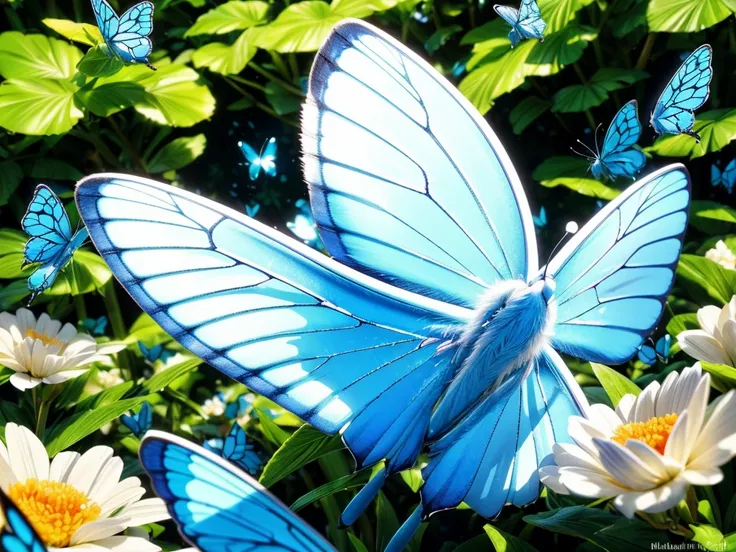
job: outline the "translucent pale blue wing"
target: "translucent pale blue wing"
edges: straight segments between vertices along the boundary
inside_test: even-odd
[[[717,187],[722,184],[722,180],[721,176],[722,174],[717,164],[713,163],[711,166],[711,183],[713,187]]]
[[[153,22],[154,4],[150,2],[141,2],[127,10],[119,19],[118,33],[122,34],[129,33],[135,34],[143,37],[151,34],[153,27]]]
[[[704,104],[709,95],[709,85],[712,78],[712,48],[708,45],[704,45],[695,50],[684,62],[664,89],[655,107],[652,117],[652,123],[657,133],[691,133],[695,118],[693,112]]]
[[[513,27],[515,27],[519,20],[519,10],[510,6],[498,5],[494,5],[493,7],[496,12],[500,16],[509,24]]]
[[[666,334],[657,341],[655,348],[656,354],[665,361],[669,358],[670,351],[671,347],[671,336],[668,334]]]
[[[624,105],[615,115],[610,127],[607,130],[601,151],[601,160],[607,163],[607,157],[612,154],[622,152],[630,148],[636,144],[641,134],[642,128],[638,118],[638,105],[635,99]]]
[[[262,157],[264,158],[275,159],[277,151],[277,144],[276,139],[272,137],[267,141]]]
[[[92,5],[95,15],[98,27],[105,41],[109,45],[110,40],[118,33],[119,22],[119,18],[109,3],[105,0],[92,0]]]
[[[494,518],[505,504],[523,506],[537,499],[540,488],[538,468],[550,462],[553,443],[571,442],[567,431],[569,416],[583,415],[588,403],[560,356],[547,346],[531,364],[524,380],[509,380],[482,403],[450,432],[430,446],[430,462],[423,472],[425,483],[422,489],[423,515],[453,507],[464,501],[485,518]]]
[[[250,164],[249,169],[249,176],[251,180],[256,180],[260,174],[261,168],[260,158],[258,158]]]
[[[467,100],[423,60],[381,31],[357,20],[339,23],[321,48],[312,69],[309,92],[302,119],[305,177],[309,184],[312,209],[326,248],[336,258],[399,287],[467,307],[474,306],[478,296],[491,284],[508,278],[523,278],[534,271],[537,261],[536,240],[531,214],[518,177],[496,136]]]
[[[183,537],[191,544],[203,552],[222,552],[226,550],[261,550],[297,552],[335,552],[333,547],[250,476],[208,451],[173,435],[151,430],[144,439],[139,450],[141,463],[150,476],[156,494],[164,500]]]
[[[51,260],[61,253],[72,238],[72,231],[69,219],[60,200],[50,188],[42,184],[36,187],[35,191],[27,210],[21,221],[22,228],[31,238],[26,244],[24,254],[26,263],[46,262]]]
[[[546,24],[542,18],[539,8],[535,0],[522,0],[519,12],[518,24],[516,26],[517,31],[520,31],[524,38],[536,38],[542,40],[544,32],[546,28]]]
[[[47,548],[26,518],[7,496],[3,491],[0,491],[0,552],[47,552]]]
[[[62,249],[55,249],[56,252],[54,256],[41,264],[28,279],[28,288],[32,291],[31,302],[39,294],[46,290],[53,284],[61,270],[67,265],[72,258],[75,251],[86,241],[89,236],[86,228],[81,228]],[[43,238],[32,238],[37,241]]]
[[[142,37],[135,33],[120,33],[111,41],[110,46],[121,59],[126,63],[147,63],[150,54],[152,50],[152,41],[147,37]]]
[[[434,355],[445,327],[469,320],[469,310],[407,292],[353,271],[247,216],[180,189],[125,175],[98,175],[83,180],[77,187],[77,205],[97,247],[120,282],[142,307],[176,340],[219,370],[287,408],[322,431],[333,433],[339,431],[359,461],[390,453],[408,463],[407,431],[420,433],[418,449],[434,402],[449,380],[447,357]]]
[[[605,163],[608,172],[611,177],[624,176],[630,178],[634,178],[642,169],[646,164],[647,158],[642,152],[637,149],[632,149],[625,151],[611,154],[607,156]]]
[[[733,159],[728,163],[723,172],[722,179],[723,185],[729,194],[733,192],[734,186],[736,182],[736,159]]]
[[[557,319],[552,344],[559,351],[588,360],[610,364],[625,362],[634,355],[660,319],[674,276],[687,224],[690,199],[690,178],[682,165],[672,165],[653,173],[630,186],[625,192],[602,208],[563,248],[551,261],[547,273],[556,280]]]
[[[239,141],[238,145],[240,148],[242,153],[246,159],[248,163],[253,163],[260,159],[259,154],[248,144],[243,141]]]

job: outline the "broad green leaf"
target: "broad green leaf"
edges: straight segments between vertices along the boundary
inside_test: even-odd
[[[37,34],[25,35],[16,31],[11,31],[0,34],[0,75],[7,79],[20,79],[24,80],[43,79],[70,79],[76,73],[76,66],[82,56],[81,51],[76,47],[64,41]]]
[[[721,305],[725,305],[736,292],[736,271],[725,269],[713,261],[696,255],[682,254],[677,269],[677,276],[681,283],[694,294],[699,295],[695,300],[707,297],[716,301]]]
[[[139,405],[146,397],[136,397],[117,401],[97,409],[77,413],[69,417],[65,417],[58,423],[51,427],[46,442],[46,448],[50,458],[67,449],[79,441],[129,410]]]
[[[610,28],[612,28],[613,35],[618,38],[623,38],[635,31],[645,33],[647,22],[647,8],[650,0],[629,0],[616,2],[615,11],[616,15],[610,19]],[[612,4],[611,9],[615,8]]]
[[[518,135],[522,133],[527,127],[543,114],[548,111],[552,104],[547,100],[534,96],[527,96],[513,108],[510,114],[509,119],[512,125],[513,132]]]
[[[690,524],[689,526],[694,534],[692,541],[701,545],[703,549],[714,552],[724,552],[728,550],[733,550],[733,548],[729,548],[723,535],[717,528],[706,524]]]
[[[137,83],[120,81],[99,85],[94,81],[79,90],[76,95],[80,102],[91,112],[100,117],[107,117],[127,108],[133,107],[136,103],[145,101],[146,91],[144,87]]]
[[[736,209],[711,201],[692,201],[690,212],[690,223],[700,231],[711,235],[728,233],[736,230]]]
[[[177,138],[160,149],[147,165],[148,170],[152,173],[161,173],[166,171],[179,169],[191,163],[200,156],[204,152],[207,142],[204,134],[199,134],[194,136]]]
[[[736,388],[736,368],[721,364],[715,364],[702,361],[700,363],[703,370],[711,374],[719,385],[713,385],[719,388],[724,392],[730,389]]]
[[[261,410],[257,407],[253,408],[260,421],[260,427],[261,431],[267,439],[276,445],[281,446],[287,441],[290,436],[290,434],[278,426],[274,420],[266,413]]]
[[[369,552],[368,549],[356,535],[351,532],[348,532],[348,537],[356,552]]]
[[[644,551],[649,552],[656,549],[655,543],[670,543],[665,532],[654,528],[648,524],[638,519],[627,519],[615,514],[598,509],[581,506],[573,506],[534,515],[524,516],[523,520],[530,524],[553,532],[572,536],[584,539],[610,552],[627,551]]]
[[[496,552],[536,552],[536,549],[530,544],[511,534],[505,532],[487,523],[483,528],[491,541]]]
[[[567,23],[574,18],[576,13],[585,6],[592,4],[594,0],[539,0],[538,4],[542,17],[547,24],[547,28],[545,34],[545,42],[548,34],[552,34],[566,27]]]
[[[651,147],[646,150],[658,155],[668,157],[684,157],[688,156],[692,159],[704,156],[708,153],[719,151],[736,138],[736,109],[724,108],[701,113],[697,115],[693,130],[701,136],[701,141],[699,145],[693,137],[686,135],[664,135],[659,137]]]
[[[375,509],[376,511],[376,552],[383,552],[393,536],[399,528],[399,524],[398,519],[391,503],[384,493],[379,491],[376,501]]]
[[[259,481],[265,487],[270,487],[276,483],[307,464],[321,457],[344,447],[339,435],[327,435],[312,427],[304,425],[292,434],[274,454],[266,465]]]
[[[100,44],[88,50],[80,61],[77,67],[81,72],[90,77],[104,77],[113,75],[122,70],[125,65],[120,59],[113,55],[110,55],[109,50],[106,44]]]
[[[23,172],[20,166],[16,163],[12,161],[4,161],[0,163],[0,206],[4,206],[18,187],[23,179]]]
[[[72,259],[59,276],[53,286],[44,293],[51,295],[79,295],[92,292],[102,288],[112,276],[110,269],[102,258],[98,255],[89,251],[79,250],[74,255]]]
[[[543,42],[531,41],[534,46],[526,61],[526,74],[530,76],[548,76],[560,72],[564,67],[577,61],[582,57],[584,50],[590,42],[597,38],[596,30],[589,26],[572,24],[559,31],[546,37]]]
[[[333,0],[331,7],[334,13],[338,13],[345,17],[366,18],[374,13],[388,10],[399,4],[401,0]]]
[[[452,25],[443,27],[434,32],[427,40],[424,45],[425,50],[430,54],[434,54],[438,50],[453,36],[462,30],[461,25]]]
[[[720,22],[732,15],[736,10],[736,2],[732,0],[651,0],[648,7],[647,18],[650,31],[657,32],[683,33],[688,32],[699,32]]]
[[[156,344],[170,340],[170,336],[148,315],[143,313],[136,319],[129,329],[128,334],[124,341],[128,344],[137,344],[138,341],[142,341],[146,345],[150,347]]]
[[[21,270],[21,266],[24,259],[23,251],[26,243],[29,238],[25,233],[5,228],[0,230],[0,279],[14,279],[29,275],[34,269],[28,268]]]
[[[78,403],[75,409],[76,412],[83,412],[96,409],[116,402],[124,397],[135,385],[133,381],[126,381],[87,397]]]
[[[14,132],[31,135],[51,135],[67,133],[83,116],[83,112],[76,105],[74,100],[77,87],[68,81],[37,78],[30,80],[12,79],[0,85],[0,126]],[[0,53],[0,61],[4,54]]]
[[[581,112],[604,103],[608,98],[608,92],[620,89],[635,83],[649,76],[645,71],[605,68],[596,72],[588,84],[572,85],[562,89],[554,95],[552,111],[559,112]]]
[[[67,39],[73,41],[90,46],[95,46],[103,41],[99,28],[95,25],[84,23],[78,23],[73,21],[60,19],[47,18],[42,20],[42,23]]]
[[[213,72],[226,75],[240,73],[257,52],[257,48],[254,43],[253,29],[248,29],[242,33],[232,45],[216,42],[209,43],[195,51],[192,55],[192,61],[197,68],[205,67]]]
[[[144,381],[142,386],[144,391],[148,394],[156,393],[167,387],[181,377],[197,369],[202,364],[202,360],[198,358],[191,358],[174,365],[170,366],[156,374],[148,380]]]
[[[590,363],[595,375],[610,399],[614,407],[618,404],[622,397],[628,394],[633,394],[638,396],[642,390],[627,377],[604,365],[592,362]]]
[[[20,280],[20,279],[12,282],[6,286],[0,288],[0,310],[7,310],[16,305],[22,300],[30,295],[30,291],[27,284],[26,280]]]
[[[42,180],[69,180],[76,181],[81,179],[85,175],[73,166],[66,162],[49,157],[44,157],[36,160],[26,168],[26,173],[32,178]]]
[[[265,92],[267,100],[276,113],[280,115],[284,115],[297,112],[301,109],[303,98],[292,93],[286,90],[277,84],[271,81],[266,86]]]
[[[244,30],[256,26],[265,24],[268,20],[269,3],[257,0],[245,1],[233,0],[220,5],[200,16],[189,30],[183,35],[187,37],[205,34],[224,34],[238,30]]]
[[[543,186],[551,188],[561,186],[566,187],[580,194],[605,200],[610,200],[618,196],[620,191],[610,187],[597,180],[590,177],[588,172],[589,162],[583,158],[568,156],[554,156],[545,160],[534,170],[532,177]]]
[[[417,493],[423,484],[423,480],[421,472],[421,468],[417,467],[399,472],[402,479],[412,491],[412,492]]]
[[[351,488],[362,487],[369,481],[370,470],[362,470],[362,471],[346,475],[331,481],[309,492],[298,499],[290,506],[290,509],[297,512],[305,507],[326,497]]]
[[[604,389],[599,386],[595,386],[588,385],[581,387],[584,393],[590,404],[604,404],[610,407],[612,406],[610,399]]]
[[[646,71],[633,69],[609,68],[601,68],[591,78],[592,82],[599,84],[609,91],[618,90],[636,83],[647,78],[650,76]]]
[[[688,330],[697,329],[700,327],[695,313],[686,313],[684,314],[679,314],[671,318],[666,327],[667,333],[675,337],[684,331]]]

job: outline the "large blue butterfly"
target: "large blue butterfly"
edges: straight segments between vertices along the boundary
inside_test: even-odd
[[[702,106],[709,96],[709,87],[712,77],[712,48],[708,45],[703,45],[694,51],[683,63],[667,85],[658,100],[651,117],[651,124],[657,134],[687,134],[695,138],[699,142],[701,137],[692,130],[695,120],[694,111]]]
[[[97,23],[103,38],[110,52],[125,63],[143,63],[155,71],[157,69],[149,62],[148,57],[152,50],[152,43],[149,37],[153,29],[153,21],[154,3],[146,1],[138,3],[126,11],[122,16],[118,16],[106,0],[91,0]]]
[[[41,264],[28,279],[28,286],[31,291],[31,302],[41,293],[53,285],[59,273],[72,258],[74,253],[86,240],[89,236],[86,228],[82,228],[73,234],[69,218],[58,196],[46,185],[41,184],[36,187],[33,197],[21,222],[22,229],[31,237],[25,245],[23,266],[35,263]]]
[[[31,525],[23,514],[12,502],[1,489],[0,492],[0,552],[47,552],[47,548]]]
[[[543,35],[546,28],[546,24],[542,17],[538,6],[535,0],[521,0],[521,4],[519,9],[508,6],[500,5],[494,5],[494,9],[512,28],[508,35],[512,48],[525,39],[536,38],[543,42]]]
[[[720,168],[714,163],[711,167],[711,183],[713,187],[717,187],[721,186],[730,194],[733,192],[736,181],[736,157],[726,165],[725,169],[721,172]]]
[[[275,138],[271,137],[264,145],[260,152],[256,152],[250,145],[243,141],[239,141],[238,144],[242,153],[249,165],[249,176],[251,180],[256,180],[262,171],[266,174],[272,177],[276,176],[276,163],[277,144]]]
[[[264,464],[260,456],[256,451],[254,445],[247,442],[247,436],[244,430],[236,421],[228,434],[224,439],[220,438],[209,439],[203,444],[204,448],[217,454],[223,458],[233,463],[251,475],[255,475]]]
[[[238,212],[181,189],[132,176],[105,174],[85,178],[77,187],[77,204],[96,245],[123,286],[174,339],[221,371],[280,404],[324,432],[339,433],[361,469],[385,459],[385,466],[343,512],[342,522],[349,525],[365,509],[389,475],[412,466],[427,441],[431,442],[421,503],[389,548],[400,550],[421,521],[434,512],[465,502],[485,517],[494,517],[506,503],[522,506],[538,498],[538,467],[548,460],[554,442],[568,442],[567,418],[584,413],[587,401],[556,350],[600,363],[615,364],[629,360],[659,321],[672,282],[686,227],[690,195],[690,178],[682,165],[671,165],[640,180],[606,206],[540,271],[532,216],[518,176],[496,136],[470,103],[429,65],[386,34],[365,23],[351,20],[337,24],[315,59],[303,119],[303,160],[314,216],[330,258]]]
[[[614,179],[619,176],[634,178],[646,164],[646,157],[641,151],[633,148],[641,134],[642,128],[638,118],[638,109],[636,99],[625,104],[616,114],[605,136],[602,149],[598,150],[596,136],[596,150],[593,154],[590,170],[596,179]]]
[[[139,450],[141,463],[150,476],[156,494],[164,500],[183,537],[191,544],[203,552],[223,552],[227,550],[261,550],[299,552],[335,552],[333,547],[250,476],[213,453],[176,436],[158,431],[151,431],[144,438]]]

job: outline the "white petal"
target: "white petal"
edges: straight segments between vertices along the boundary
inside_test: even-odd
[[[721,343],[726,353],[729,357],[732,365],[736,364],[736,320],[728,320],[721,328]]]
[[[127,344],[120,342],[110,342],[104,344],[98,345],[97,350],[97,355],[108,355],[116,353],[126,348]]]
[[[58,339],[65,343],[69,342],[76,337],[77,333],[76,328],[72,324],[66,323],[62,328],[57,336]]]
[[[731,365],[729,358],[719,341],[705,332],[700,330],[686,330],[678,335],[678,342],[681,348],[685,353],[698,360],[713,363]]]
[[[641,441],[628,439],[624,447],[640,460],[652,473],[656,479],[656,484],[660,484],[673,478],[683,469],[683,465],[676,462],[670,458],[660,454],[647,444]]]
[[[23,391],[31,389],[42,383],[41,379],[34,378],[29,375],[25,373],[15,373],[10,377],[9,381],[13,386],[21,391]]]
[[[723,473],[718,467],[708,467],[710,468],[696,469],[691,469],[689,468],[680,474],[680,476],[683,480],[692,485],[707,486],[719,484],[723,479]]]
[[[73,548],[76,550],[78,548],[87,552],[96,552],[100,551],[109,552],[159,552],[161,548],[145,539],[139,537],[125,536],[113,536],[82,546]]]
[[[135,477],[129,477],[119,482],[110,493],[107,499],[103,503],[99,504],[101,511],[100,517],[106,517],[120,508],[133,503],[145,494],[145,489],[142,487],[139,479]]]
[[[28,309],[22,308],[16,311],[16,316],[18,329],[24,334],[26,330],[31,328],[36,329],[36,319],[34,313]]]
[[[53,481],[66,482],[66,481],[71,470],[80,457],[79,453],[68,451],[58,453],[51,462],[49,479]]]
[[[50,465],[47,452],[39,439],[28,428],[9,422],[6,427],[6,439],[10,464],[17,479],[23,481],[32,478],[39,480],[48,480]]]
[[[634,408],[636,401],[636,396],[632,394],[625,394],[620,400],[616,407],[616,412],[622,420],[624,424],[633,421]]]
[[[72,536],[70,544],[73,546],[81,543],[98,541],[105,538],[118,534],[125,530],[126,526],[123,519],[112,518],[106,519],[98,519],[92,522],[87,523],[78,528]]]
[[[49,384],[57,384],[80,376],[88,371],[88,367],[83,369],[71,370],[67,370],[56,373],[46,377],[43,380],[44,383]]]
[[[654,417],[655,413],[655,403],[660,386],[656,381],[649,384],[638,396],[635,404],[634,421],[639,422],[645,422]]]
[[[710,335],[714,335],[721,309],[712,305],[710,305],[697,310],[697,319],[700,327]]]
[[[597,458],[592,456],[580,447],[570,444],[554,443],[553,450],[556,464],[561,467],[572,466],[588,469],[594,471],[598,471],[605,475],[605,471]]]
[[[618,510],[628,518],[632,518],[636,510],[652,513],[662,512],[674,506],[685,497],[688,484],[678,478],[663,485],[655,488],[648,491],[627,493],[620,495],[614,500],[614,504]]]
[[[614,410],[603,404],[592,404],[588,411],[588,417],[591,423],[608,437],[612,435],[615,429],[623,423],[620,417]]]
[[[19,481],[18,480],[6,456],[0,456],[0,488],[7,494],[9,490],[9,486]]]
[[[702,429],[690,454],[690,459],[688,466],[694,465],[699,467],[710,466],[718,466],[730,460],[736,453],[736,392],[731,390],[719,400]]]
[[[609,477],[602,476],[599,472],[595,472],[581,468],[567,467],[559,469],[559,482],[567,488],[570,493],[589,498],[599,498],[615,496],[625,490]]]
[[[128,519],[126,523],[128,527],[133,527],[166,520],[170,518],[165,502],[158,498],[149,498],[137,502],[125,508],[118,516]]]
[[[659,483],[656,473],[645,464],[629,450],[614,441],[599,439],[594,439],[594,444],[598,448],[600,461],[603,466],[610,476],[623,486],[635,490],[643,490],[651,488]]]
[[[684,465],[687,461],[687,457],[686,453],[690,450],[691,446],[687,441],[688,437],[688,412],[684,411],[678,418],[671,431],[664,449],[664,455],[669,457],[678,463]]]
[[[73,467],[67,480],[68,483],[89,497],[90,490],[96,485],[99,478],[101,469],[113,455],[113,449],[107,446],[95,446],[86,451],[78,460]]]
[[[593,457],[598,458],[598,450],[594,445],[592,439],[597,438],[606,439],[608,436],[596,428],[588,420],[576,416],[569,418],[568,425],[568,433],[575,443]]]
[[[99,504],[103,503],[107,500],[119,481],[123,470],[123,460],[119,457],[115,456],[110,458],[101,468],[99,474],[88,495],[90,499]]]
[[[565,486],[559,481],[559,468],[556,466],[544,466],[539,469],[539,478],[542,483],[553,491],[559,494],[569,494],[569,492]]]

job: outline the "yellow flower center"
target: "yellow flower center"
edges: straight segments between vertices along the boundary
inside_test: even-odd
[[[33,328],[28,328],[25,333],[25,337],[29,337],[35,340],[40,340],[44,345],[49,346],[54,345],[60,347],[64,347],[65,344],[57,338],[53,338],[45,334],[46,333],[39,332]]]
[[[673,427],[679,416],[674,413],[659,417],[654,417],[644,422],[634,422],[622,425],[618,427],[614,430],[613,440],[623,445],[630,439],[641,441],[649,445],[661,454],[664,454],[665,447]]]
[[[85,524],[97,519],[101,512],[100,506],[90,501],[86,495],[67,483],[44,480],[29,479],[10,486],[8,495],[28,519],[44,543],[51,547],[64,547],[68,546],[75,531]]]

